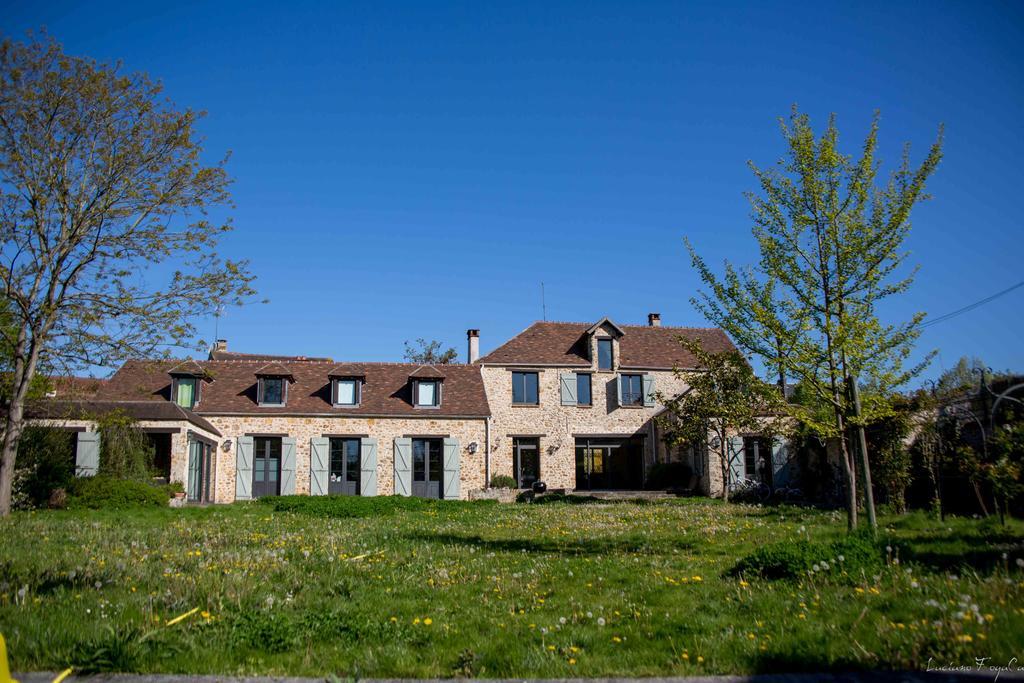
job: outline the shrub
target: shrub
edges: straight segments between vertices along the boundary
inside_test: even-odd
[[[45,427],[27,426],[23,432],[18,448],[18,456],[12,495],[15,507],[25,509],[45,506],[53,490],[66,487],[73,479],[74,471],[74,433]]]
[[[97,421],[100,435],[100,446],[99,473],[115,478],[145,481],[152,478],[152,464],[154,460],[154,447],[144,432],[140,429],[134,419],[121,410],[114,410],[100,416]]]
[[[68,490],[67,504],[70,509],[111,509],[116,510],[137,507],[166,507],[168,498],[165,489],[143,482],[119,479],[102,475],[91,477],[79,478],[72,481]]]
[[[770,579],[792,579],[806,576],[809,572],[820,573],[824,578],[875,572],[886,562],[886,552],[882,543],[871,538],[869,532],[855,532],[836,542],[812,542],[806,539],[786,541],[764,546],[743,558],[728,573],[732,575],[751,574]]]
[[[687,463],[679,462],[671,462],[669,463],[657,463],[651,467],[646,483],[646,489],[677,489],[688,488],[694,471]]]
[[[514,489],[518,488],[516,480],[512,477],[508,475],[493,475],[491,479],[491,487],[495,488],[510,489]]]

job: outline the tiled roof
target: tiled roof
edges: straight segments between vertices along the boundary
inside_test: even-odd
[[[389,363],[345,363],[345,367],[352,375],[365,377],[359,407],[336,407],[331,404],[330,375],[336,367],[333,362],[281,361],[280,365],[290,373],[294,380],[288,389],[287,406],[261,407],[257,405],[257,372],[267,364],[263,361],[234,361],[198,361],[212,380],[204,385],[194,412],[198,414],[242,414],[263,415],[286,414],[318,414],[449,417],[453,416],[482,417],[490,414],[479,367],[464,365],[446,365],[444,370],[445,388],[441,408],[425,411],[412,406],[410,374],[421,366],[415,364]],[[166,371],[181,361],[127,361],[113,376],[97,397],[103,400],[142,400],[170,402],[170,377]]]
[[[41,400],[30,403],[26,408],[26,416],[33,419],[67,420],[76,419],[90,419],[117,410],[121,410],[136,420],[151,420],[186,421],[220,437],[220,432],[208,421],[191,411],[187,410],[168,400],[161,402],[142,400],[87,400],[77,401]]]
[[[95,395],[100,388],[107,380],[98,378],[70,376],[50,376],[48,380],[53,397],[61,399],[85,399]]]
[[[444,379],[445,375],[443,371],[434,365],[421,365],[408,375],[411,377],[422,379]]]
[[[679,344],[678,337],[699,340],[705,349],[711,352],[733,351],[735,347],[724,332],[716,328],[655,327],[620,325],[623,335],[619,340],[620,367],[641,369],[674,368],[694,368],[697,360]],[[510,365],[546,365],[590,367],[586,333],[593,323],[537,322],[479,360],[479,364]]]

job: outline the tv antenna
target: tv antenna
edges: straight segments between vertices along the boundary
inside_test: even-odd
[[[545,286],[543,280],[541,283],[542,306],[542,310],[543,320],[547,321],[546,312]]]

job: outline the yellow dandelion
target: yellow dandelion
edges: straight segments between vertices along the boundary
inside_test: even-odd
[[[430,626],[433,623],[432,618],[428,617],[423,620],[424,625]]]
[[[574,658],[570,658],[567,662],[571,665],[575,665],[576,663],[576,659]]]
[[[702,656],[698,656],[696,661],[699,663],[703,663],[704,662],[704,658]]]

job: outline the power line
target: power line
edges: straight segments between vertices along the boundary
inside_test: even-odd
[[[1024,281],[1021,281],[1003,290],[961,308],[925,322],[919,326],[923,328],[940,323],[975,309],[1023,286],[1024,286]]]

